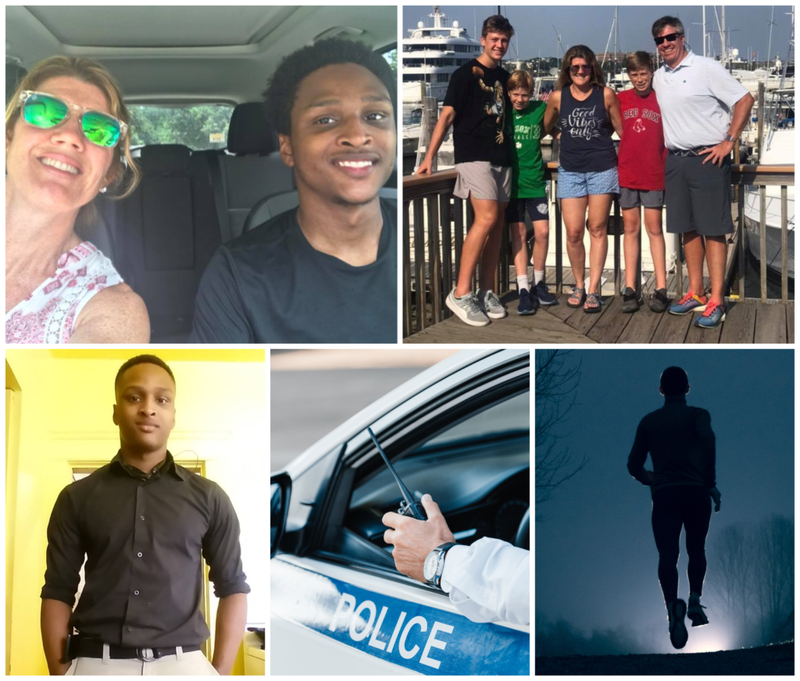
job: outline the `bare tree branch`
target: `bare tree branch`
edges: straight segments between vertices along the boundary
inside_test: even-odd
[[[562,432],[559,428],[576,402],[578,386],[581,378],[580,361],[575,364],[567,361],[570,351],[556,350],[536,350],[535,389],[536,415],[535,419],[536,481],[536,504],[547,501],[554,490],[582,470],[588,461],[584,454],[578,463],[574,462],[569,448],[559,446],[561,440],[569,434]]]

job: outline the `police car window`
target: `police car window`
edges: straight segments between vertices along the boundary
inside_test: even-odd
[[[439,434],[420,447],[417,451],[421,452],[453,442],[477,438],[485,438],[516,431],[529,431],[530,412],[529,393],[526,392],[508,400],[504,401],[474,415]]]
[[[131,117],[131,146],[138,146],[160,144],[182,144],[193,150],[221,149],[226,147],[229,124],[234,108],[231,104],[209,104],[179,105],[128,104]]]
[[[527,390],[468,416],[420,444],[408,455],[394,462],[395,469],[404,483],[417,498],[427,492],[437,501],[458,541],[469,544],[485,536],[493,536],[512,542],[530,502],[530,470],[529,394]],[[397,510],[402,496],[387,467],[382,466],[358,482],[353,490],[344,524],[348,531],[387,554],[391,550],[383,541],[384,528],[380,519],[386,511]],[[369,551],[362,551],[358,542],[350,541],[340,546],[357,562],[376,563]]]

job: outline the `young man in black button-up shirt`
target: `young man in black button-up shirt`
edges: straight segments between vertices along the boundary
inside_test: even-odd
[[[116,377],[113,419],[120,432],[120,450],[111,462],[86,478],[66,487],[58,497],[48,527],[47,569],[42,594],[42,636],[50,674],[141,674],[146,664],[148,674],[229,675],[244,632],[248,587],[242,570],[238,520],[229,499],[219,486],[177,465],[167,449],[168,437],[175,424],[175,379],[169,367],[156,356],[142,355],[125,362]],[[200,610],[203,573],[201,555],[206,559],[219,601],[213,668],[199,649],[210,633]],[[85,556],[85,585],[76,609],[72,610]]]

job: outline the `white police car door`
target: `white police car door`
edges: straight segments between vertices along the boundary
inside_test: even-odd
[[[445,594],[396,573],[389,553],[377,540],[378,528],[367,510],[352,508],[353,481],[362,475],[361,466],[369,465],[376,456],[365,433],[358,433],[317,462],[314,480],[319,486],[315,498],[299,480],[291,494],[307,495],[305,519],[292,525],[298,538],[284,542],[288,549],[271,560],[271,674],[351,674],[530,675],[530,627],[503,623],[474,623],[458,613]],[[415,448],[414,438],[426,440],[443,430],[442,422],[457,423],[478,411],[529,389],[527,361],[507,362],[499,371],[485,366],[485,376],[472,371],[443,391],[441,386],[378,418],[373,425],[378,436],[385,435],[387,454]],[[513,463],[515,475],[529,475],[529,447],[526,443],[523,464],[519,453],[510,452],[504,460]],[[509,450],[520,443],[513,438],[502,446]]]

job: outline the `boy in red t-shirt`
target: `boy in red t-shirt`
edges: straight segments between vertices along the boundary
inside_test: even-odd
[[[664,142],[661,113],[652,84],[653,71],[650,55],[642,51],[627,56],[626,69],[634,88],[618,93],[623,122],[623,134],[620,145],[618,163],[621,207],[624,221],[624,247],[626,287],[623,291],[621,308],[623,312],[636,312],[641,304],[636,292],[636,280],[637,260],[640,248],[640,206],[644,206],[644,219],[649,239],[657,288],[648,303],[652,311],[661,313],[667,309],[669,302],[666,293],[666,266],[665,243],[662,227],[662,212],[664,201],[664,170],[667,151]]]

